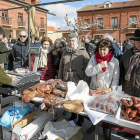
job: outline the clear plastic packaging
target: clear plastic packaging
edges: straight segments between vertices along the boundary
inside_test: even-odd
[[[112,93],[105,94],[103,95],[99,95],[97,94],[93,95],[91,99],[89,100],[87,104],[89,108],[94,110],[96,111],[103,112],[109,114],[115,115],[117,112],[120,102],[120,101],[122,94],[114,93],[110,92]]]

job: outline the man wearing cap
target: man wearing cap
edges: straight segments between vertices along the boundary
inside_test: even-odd
[[[39,39],[39,37],[35,37],[34,43],[34,47],[41,47],[41,43]]]
[[[126,93],[130,95],[140,97],[140,29],[136,29],[134,35],[134,37],[132,38],[130,38],[130,40],[134,40],[134,44],[133,48],[130,49],[126,51],[123,55],[120,60],[120,84],[122,84],[122,90]]]

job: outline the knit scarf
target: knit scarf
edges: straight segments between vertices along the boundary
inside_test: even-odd
[[[134,55],[130,58],[129,67],[126,73],[125,78],[126,81],[130,81],[131,75],[131,73],[135,65],[138,65],[136,64],[140,63],[140,57],[139,59],[140,55],[140,51],[135,48],[133,48]]]
[[[43,67],[47,66],[48,58],[47,59],[47,54],[50,52],[49,49],[44,50],[43,47],[41,53],[41,54],[38,65],[38,68],[45,68]]]
[[[106,55],[105,56],[101,56],[99,53],[99,51],[97,51],[95,55],[95,60],[96,58],[97,63],[101,63],[103,61],[107,61],[107,63],[109,63],[113,56],[112,52],[110,52]],[[102,71],[105,72],[106,71],[106,67],[102,68]]]

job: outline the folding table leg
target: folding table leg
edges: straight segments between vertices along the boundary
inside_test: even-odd
[[[98,140],[98,133],[99,125],[97,123],[95,126],[95,140]]]
[[[111,126],[113,125],[109,124],[109,140],[111,140]]]

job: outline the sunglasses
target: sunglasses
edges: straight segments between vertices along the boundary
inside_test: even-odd
[[[56,47],[56,49],[62,49],[62,47]]]
[[[26,38],[26,36],[19,35],[20,38]]]

